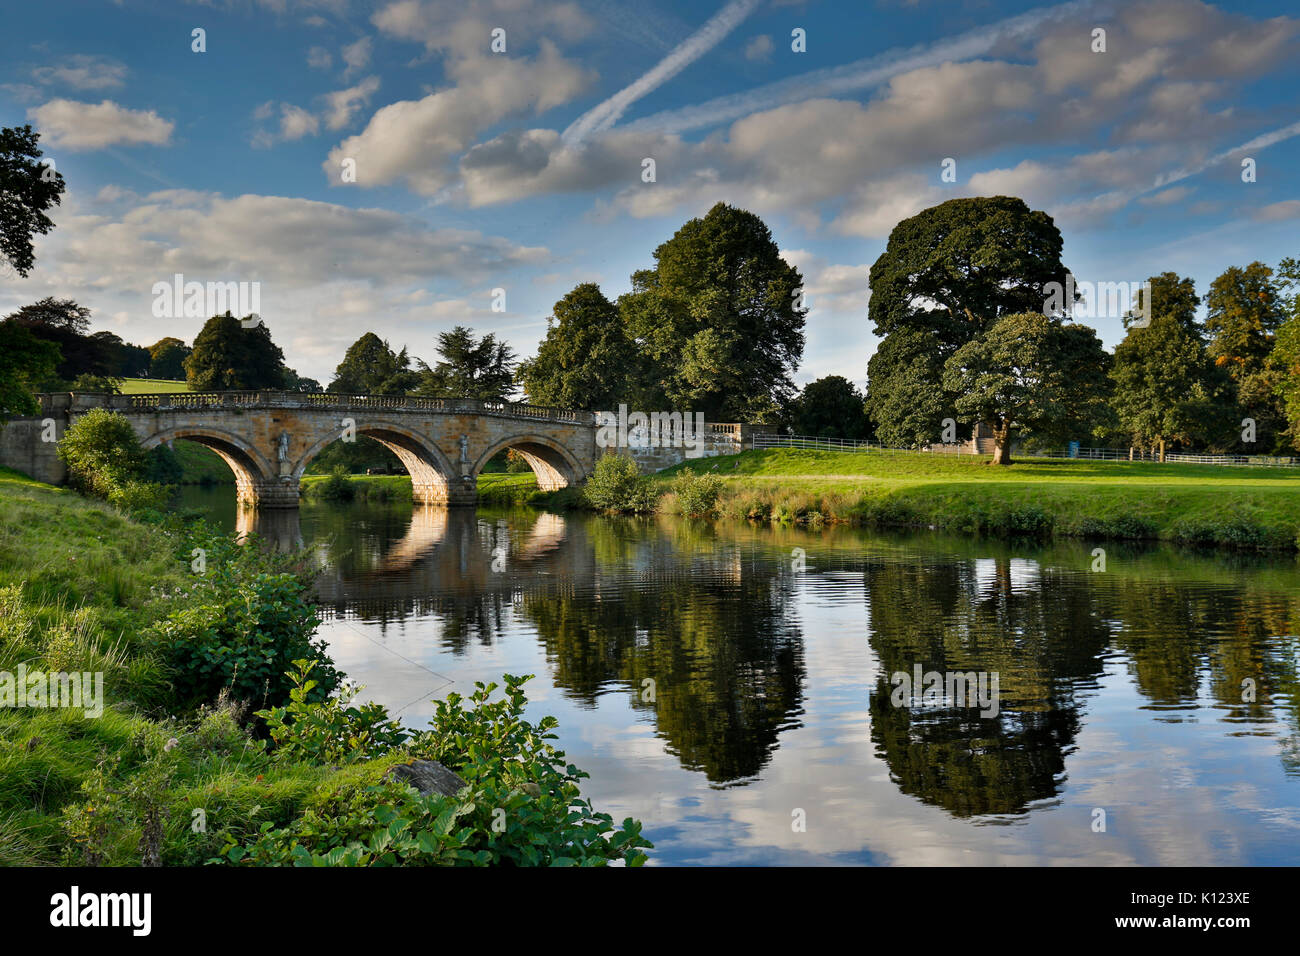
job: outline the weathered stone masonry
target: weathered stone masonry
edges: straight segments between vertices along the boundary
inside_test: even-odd
[[[544,491],[584,482],[605,450],[597,447],[594,413],[508,403],[470,400],[255,391],[134,395],[59,393],[41,395],[39,416],[15,419],[0,429],[0,463],[48,483],[61,484],[66,476],[55,445],[70,425],[92,408],[103,407],[127,416],[145,448],[182,438],[205,445],[221,456],[234,472],[240,504],[262,508],[293,508],[298,506],[300,478],[311,460],[329,444],[349,433],[371,437],[392,450],[411,474],[414,501],[427,504],[472,505],[477,501],[476,478],[489,459],[505,448],[513,448],[528,461]],[[733,453],[753,444],[742,426],[710,425],[704,456]],[[685,458],[682,448],[627,451],[645,472],[667,467]]]

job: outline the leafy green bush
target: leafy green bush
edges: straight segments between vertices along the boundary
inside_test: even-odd
[[[320,490],[320,497],[327,501],[350,502],[355,496],[355,488],[345,468],[341,465],[337,465],[332,471]]]
[[[194,583],[183,604],[158,625],[158,632],[175,672],[177,694],[186,702],[213,701],[225,687],[236,700],[276,705],[286,702],[295,683],[288,673],[298,659],[316,663],[314,699],[322,699],[336,688],[340,679],[322,644],[312,639],[320,619],[310,593],[311,573],[302,554],[276,554],[247,541],[242,547],[232,536],[217,534],[202,524],[185,530],[177,554],[190,565]]]
[[[160,444],[147,451],[144,475],[145,480],[162,485],[179,485],[184,477],[184,469],[179,457],[173,449],[164,444]]]
[[[1171,536],[1178,542],[1194,546],[1217,546],[1245,550],[1260,550],[1289,547],[1288,537],[1283,531],[1264,528],[1241,516],[1233,516],[1220,519],[1184,518],[1174,523]]]
[[[293,684],[289,704],[257,711],[256,715],[265,721],[276,760],[304,760],[321,764],[342,764],[382,755],[406,741],[410,735],[399,723],[390,719],[385,708],[372,702],[356,707],[351,705],[359,690],[355,685],[345,685],[337,695],[316,703],[309,702],[309,695],[320,685],[309,676],[319,662],[299,660],[293,662],[294,668],[288,675]]]
[[[196,590],[187,606],[171,613],[161,627],[176,673],[177,691],[186,699],[212,700],[226,686],[237,700],[277,703],[287,699],[293,685],[286,675],[295,659],[316,659],[326,672],[321,683],[326,693],[338,683],[322,643],[311,640],[321,619],[301,583],[291,573],[260,573],[241,577],[238,590],[215,576],[211,585]]]
[[[122,414],[95,407],[76,420],[68,429],[58,445],[58,454],[67,467],[69,484],[81,492],[106,500],[115,488],[123,487],[130,481],[143,479],[145,470],[145,454],[129,421]]]
[[[149,510],[159,511],[165,506],[170,496],[171,489],[164,485],[152,482],[130,480],[123,484],[112,488],[108,495],[108,501],[125,512],[134,513]]]
[[[685,468],[674,479],[671,486],[682,514],[690,517],[707,516],[714,512],[723,484],[721,478],[715,474],[709,473],[695,474],[691,468]]]
[[[496,685],[477,683],[467,709],[461,696],[453,693],[439,703],[429,731],[414,736],[403,749],[412,758],[437,760],[460,774],[469,786],[455,797],[421,796],[406,783],[390,782],[334,790],[285,827],[264,824],[258,837],[247,844],[230,838],[218,860],[245,865],[354,866],[428,865],[600,865],[617,859],[635,867],[647,859],[641,850],[652,846],[640,836],[640,823],[628,817],[619,828],[580,797],[578,781],[587,775],[564,761],[564,753],[553,748],[555,719],[548,716],[535,725],[521,718],[527,701],[521,686],[530,678],[506,675],[504,698],[492,701]],[[299,717],[328,705],[302,704]]]
[[[1158,530],[1154,523],[1132,515],[1121,515],[1111,519],[1091,517],[1084,518],[1078,527],[1078,534],[1085,537],[1103,539],[1132,539],[1137,540],[1155,538]]]
[[[1009,510],[1002,516],[998,526],[992,530],[1014,536],[1049,537],[1052,533],[1054,526],[1054,518],[1036,506],[1026,506]]]
[[[608,454],[598,460],[592,475],[588,478],[584,491],[585,498],[592,507],[605,512],[652,512],[658,495],[647,479],[641,475],[635,462],[623,455]]]
[[[121,394],[123,381],[120,377],[97,375],[86,373],[77,376],[70,386],[70,391],[109,394]]]

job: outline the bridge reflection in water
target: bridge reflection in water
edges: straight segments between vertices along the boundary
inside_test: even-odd
[[[903,858],[912,851],[939,862],[1196,862],[1278,861],[1300,828],[1300,640],[1300,575],[1294,564],[1112,546],[1110,575],[1088,574],[1090,544],[1018,545],[831,529],[821,532],[670,520],[618,520],[528,512],[311,506],[297,515],[263,515],[242,525],[285,547],[304,540],[321,561],[322,634],[346,671],[413,726],[423,726],[437,697],[512,673],[532,673],[530,716],[556,713],[568,758],[593,773],[589,792],[604,806],[645,818],[662,854],[719,861]],[[923,671],[1000,674],[1000,708],[992,717],[953,703],[896,705],[890,674]],[[1254,789],[1259,812],[1217,798],[1244,780]],[[1090,830],[1092,807],[1105,805],[1118,825],[1105,840]],[[819,824],[798,838],[790,834],[790,807],[804,807]],[[807,550],[807,572],[792,569],[793,547]],[[1184,842],[1187,833],[1228,834],[1225,839]],[[1241,681],[1255,680],[1258,697],[1242,700]],[[1184,769],[1170,789],[1171,759]]]

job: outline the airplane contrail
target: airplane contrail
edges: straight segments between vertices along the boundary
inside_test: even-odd
[[[716,98],[693,106],[663,111],[627,124],[624,129],[677,133],[711,126],[737,119],[757,111],[815,98],[870,88],[908,71],[976,57],[990,52],[999,41],[1031,33],[1046,24],[1100,6],[1095,0],[1074,0],[1057,6],[1038,8],[935,44],[890,51],[840,66],[818,70],[735,94]]]
[[[1194,165],[1158,175],[1150,185],[1127,190],[1115,190],[1098,195],[1088,200],[1082,200],[1064,204],[1059,211],[1064,214],[1076,209],[1084,209],[1103,203],[1118,209],[1146,194],[1158,191],[1199,174],[1238,154],[1248,151],[1262,149],[1291,138],[1300,135],[1300,120],[1286,126],[1261,134],[1238,146],[1219,152]]]
[[[606,130],[620,119],[626,109],[633,103],[661,85],[715,46],[758,7],[759,0],[732,0],[727,5],[651,69],[636,80],[579,117],[562,134],[563,141],[570,146],[576,146],[591,133]]]

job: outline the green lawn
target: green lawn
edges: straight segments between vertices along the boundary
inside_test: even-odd
[[[844,453],[777,448],[691,462],[659,473],[655,480],[666,482],[684,467],[719,475],[724,481],[722,513],[797,520],[811,516],[869,523],[923,525],[963,532],[1029,531],[1104,537],[1156,537],[1248,547],[1295,547],[1300,530],[1300,469],[1041,459],[1025,459],[1006,467],[993,466],[978,458],[877,451]]]
[[[122,380],[122,394],[132,395],[137,394],[168,393],[187,392],[191,390],[188,384],[184,381],[158,379],[126,378]]]

